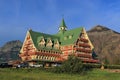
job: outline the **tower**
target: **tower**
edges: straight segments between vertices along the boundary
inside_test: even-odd
[[[59,27],[59,33],[64,33],[67,29],[67,27],[64,20],[63,18]]]

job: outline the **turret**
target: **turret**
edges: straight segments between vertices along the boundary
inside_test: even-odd
[[[59,27],[59,33],[64,33],[67,29],[67,27],[64,20],[63,18]]]

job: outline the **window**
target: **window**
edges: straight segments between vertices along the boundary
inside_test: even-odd
[[[48,40],[47,45],[48,47],[52,47],[52,43],[53,44],[51,40],[52,39]]]
[[[55,44],[54,47],[57,49],[59,49],[59,44]]]
[[[42,38],[39,43],[40,46],[44,46],[45,45],[45,41],[44,38]]]
[[[71,35],[70,34],[69,39],[72,39],[73,36]]]
[[[64,40],[67,40],[67,36],[66,37],[65,35]]]

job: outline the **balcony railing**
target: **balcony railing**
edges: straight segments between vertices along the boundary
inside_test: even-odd
[[[83,48],[76,48],[76,50],[81,52],[90,53],[92,52],[92,50]]]
[[[49,56],[60,57],[60,54],[47,53],[39,52],[37,52],[37,55],[45,56]]]
[[[88,44],[84,43],[79,43],[78,45],[82,47],[88,48],[92,47]]]
[[[80,59],[84,62],[91,63],[98,63],[99,61],[100,60],[88,59]]]
[[[88,42],[88,39],[82,38],[79,39],[79,40],[86,43]]]
[[[91,58],[92,58],[92,55],[91,54],[87,54],[83,53],[85,54],[77,53],[77,56],[80,57]]]

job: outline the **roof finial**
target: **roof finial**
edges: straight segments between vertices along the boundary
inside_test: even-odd
[[[61,23],[59,27],[63,27],[67,28],[66,24],[65,23],[64,19],[63,17]]]

